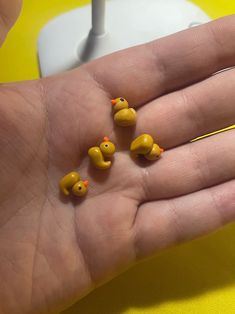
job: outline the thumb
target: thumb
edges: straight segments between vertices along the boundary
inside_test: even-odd
[[[21,9],[22,5],[22,0],[0,0],[0,46],[1,46],[5,39],[9,31],[16,21]]]

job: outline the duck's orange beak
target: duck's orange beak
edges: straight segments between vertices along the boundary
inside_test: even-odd
[[[89,183],[89,182],[90,181],[87,180],[83,181],[83,183],[85,187],[88,187]]]
[[[160,152],[163,153],[164,151],[164,149],[162,148],[160,148]]]
[[[112,99],[111,102],[113,106],[116,105],[117,101],[116,99]]]
[[[111,141],[110,140],[106,135],[103,139],[104,143],[105,142]]]

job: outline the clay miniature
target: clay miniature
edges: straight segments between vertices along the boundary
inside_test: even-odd
[[[78,172],[72,171],[66,175],[59,181],[59,185],[60,189],[63,193],[63,194],[67,196],[70,195],[70,191],[72,191],[73,194],[80,197],[85,195],[87,192],[88,184],[89,184],[87,180],[83,181],[82,181]]]
[[[92,163],[96,168],[104,170],[110,168],[112,163],[110,160],[106,161],[105,162],[105,158],[109,158],[112,157],[115,152],[116,149],[114,144],[110,141],[108,137],[104,137],[103,141],[100,145],[99,147],[92,147],[88,150],[88,154]]]
[[[133,140],[130,146],[130,150],[133,155],[135,156],[142,155],[147,159],[152,161],[158,159],[163,151],[164,151],[162,147],[161,149],[154,141],[151,135],[147,134],[143,134],[139,136],[134,140]]]
[[[129,108],[129,105],[126,99],[125,99],[121,97],[111,100],[111,102],[113,106],[114,116],[114,120],[117,125],[125,127],[130,126],[132,126],[136,124],[137,116],[136,112],[133,108]]]

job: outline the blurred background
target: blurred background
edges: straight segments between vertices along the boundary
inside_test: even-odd
[[[62,314],[140,314],[225,314],[235,314],[235,225],[233,224],[211,235],[184,245],[166,251],[155,257],[136,266],[112,281],[95,291]],[[37,41],[40,30],[50,19],[64,12],[89,3],[87,0],[24,0],[23,10],[19,19],[0,51],[0,82],[6,82],[35,79],[39,77],[39,71],[37,59]],[[235,0],[195,0],[191,2],[198,5],[212,18],[217,18],[235,12]]]

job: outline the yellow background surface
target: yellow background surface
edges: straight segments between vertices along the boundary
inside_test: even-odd
[[[169,250],[154,258],[138,265],[89,295],[64,313],[69,314],[138,314],[235,314],[235,225],[230,225],[215,234]],[[6,42],[0,51],[0,82],[37,78],[39,74],[37,63],[36,47],[38,34],[43,25],[51,18],[65,11],[75,8],[78,4],[83,5],[90,1],[68,0],[24,0],[24,7],[20,18],[8,37]],[[196,0],[192,2],[201,6],[213,19],[235,12],[235,0]]]

